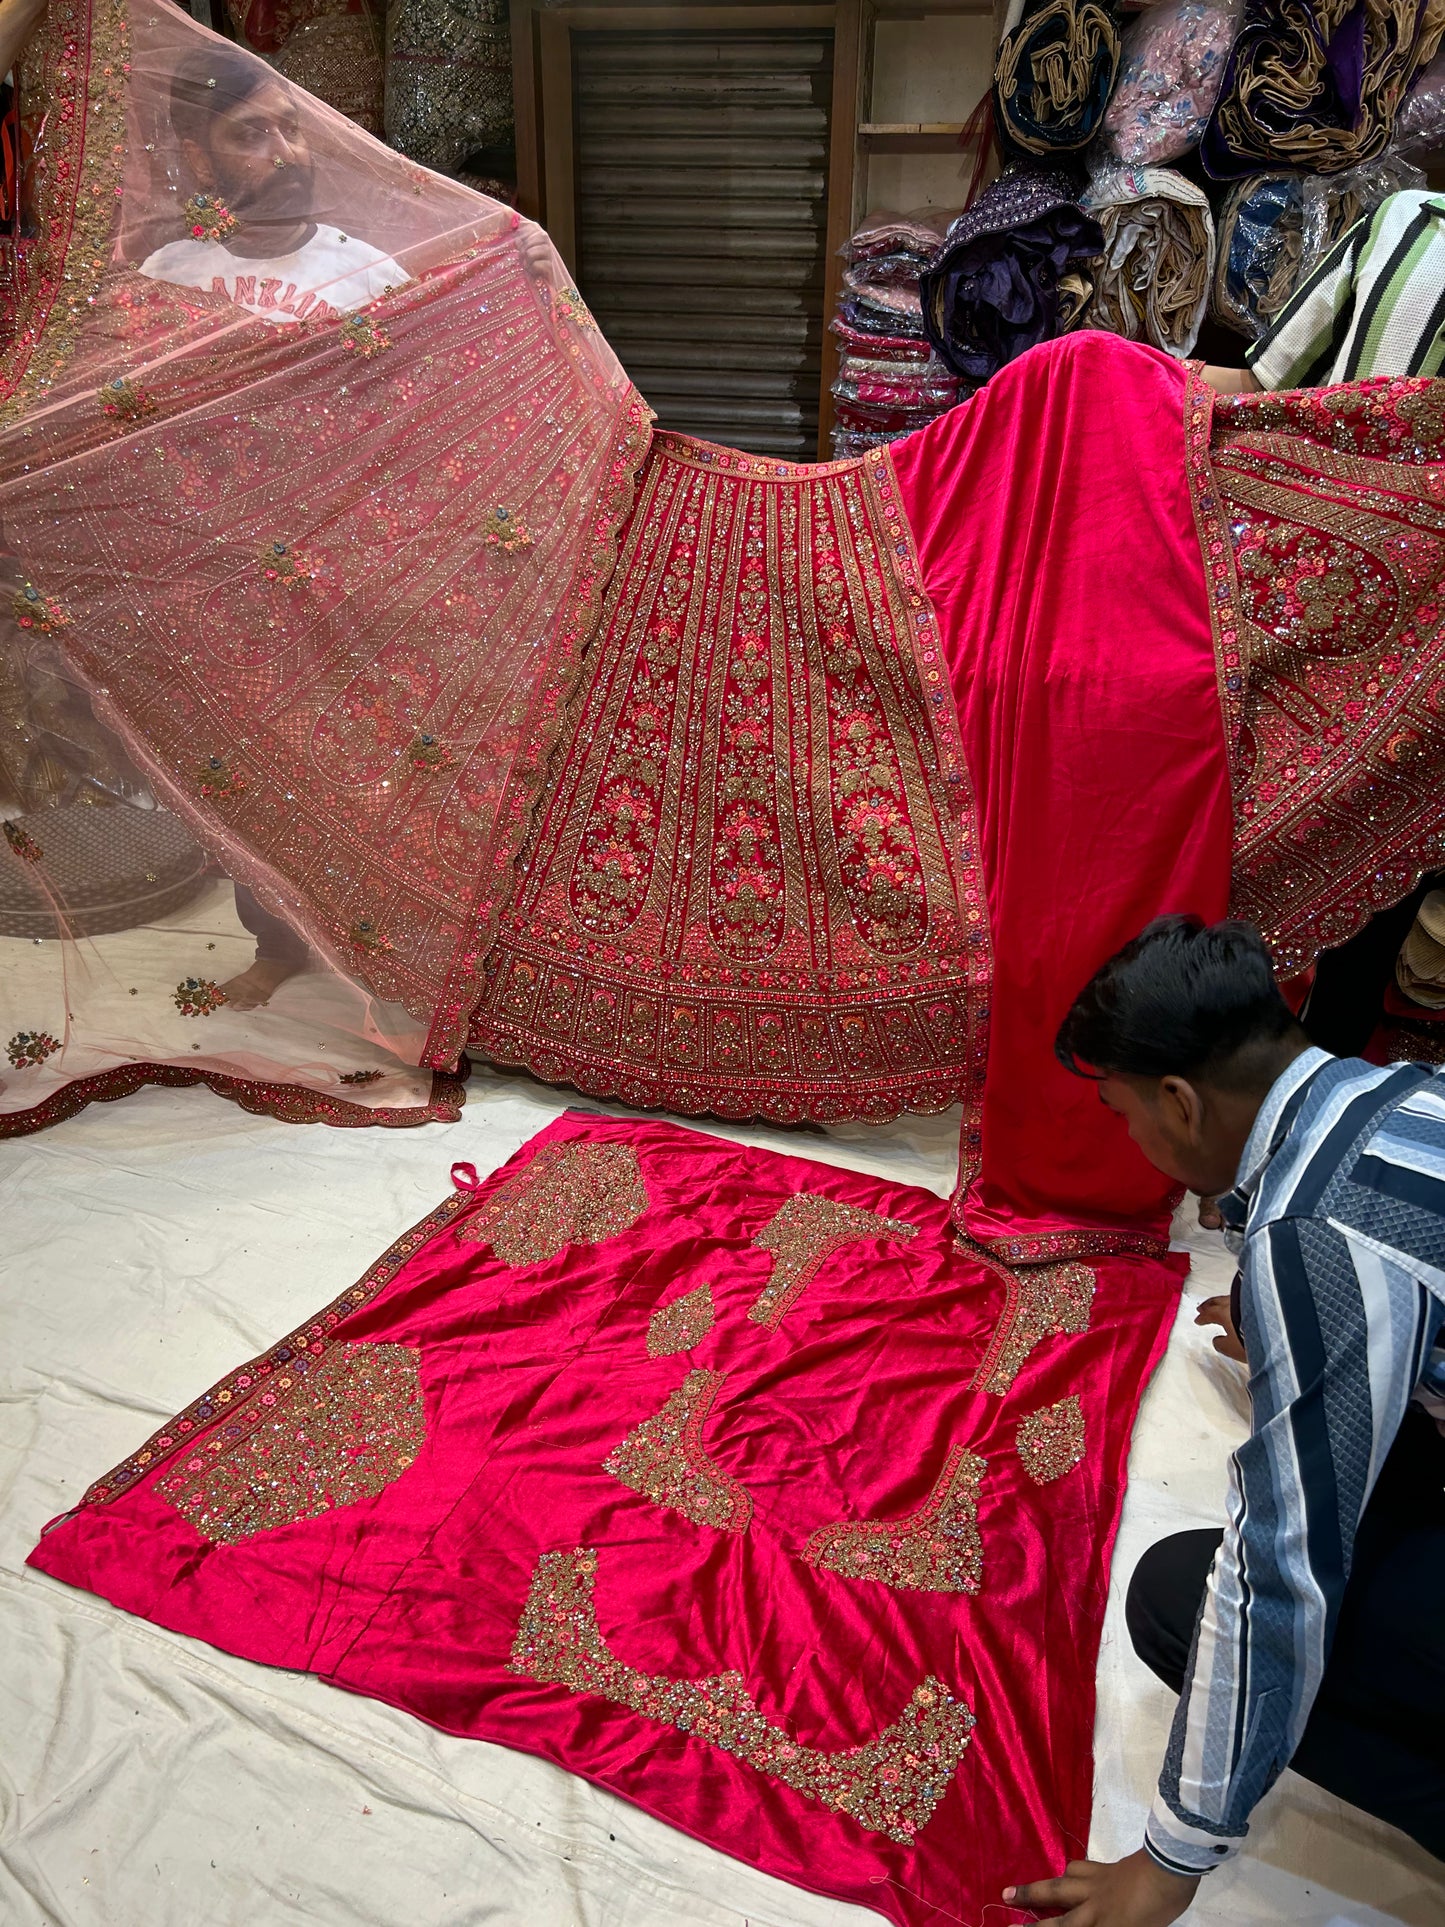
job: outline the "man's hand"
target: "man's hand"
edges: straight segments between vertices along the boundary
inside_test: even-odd
[[[1222,1335],[1214,1339],[1213,1346],[1217,1353],[1240,1363],[1247,1362],[1245,1347],[1234,1325],[1230,1296],[1226,1294],[1208,1298],[1199,1305],[1195,1320],[1196,1326],[1207,1327],[1213,1325],[1221,1327]]]
[[[1063,1877],[1005,1889],[1002,1898],[1017,1907],[1039,1910],[1052,1917],[1059,1909],[1063,1927],[1167,1927],[1188,1909],[1198,1886],[1198,1879],[1166,1872],[1143,1848],[1118,1863],[1107,1864],[1082,1861],[1070,1862]]]

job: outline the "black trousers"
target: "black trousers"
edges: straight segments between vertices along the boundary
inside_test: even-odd
[[[1333,1647],[1318,1697],[1291,1766],[1304,1777],[1403,1831],[1438,1858],[1445,1859],[1445,1440],[1425,1413],[1412,1407],[1381,1472],[1360,1526]],[[1204,1530],[1179,1533],[1152,1546],[1139,1562],[1129,1588],[1125,1614],[1138,1656],[1176,1693],[1182,1690],[1208,1574],[1223,1533]]]

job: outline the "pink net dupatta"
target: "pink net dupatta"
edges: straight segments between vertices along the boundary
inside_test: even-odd
[[[0,1079],[0,1133],[26,1129],[143,1081],[204,1081],[252,1106],[337,1122],[416,1122],[456,1105],[456,1088],[432,1083],[457,1065],[483,956],[606,579],[648,436],[648,416],[541,233],[503,207],[409,163],[169,6],[124,10],[57,0],[21,72],[29,146],[23,238],[11,249],[0,414],[0,530],[9,580],[0,592]]]

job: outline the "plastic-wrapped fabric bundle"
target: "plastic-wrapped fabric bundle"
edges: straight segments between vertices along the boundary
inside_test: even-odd
[[[1129,167],[1156,166],[1182,156],[1198,144],[1217,98],[1241,15],[1243,0],[1167,0],[1147,8],[1124,32],[1118,79],[1104,116],[1100,150],[1112,160]]]
[[[1114,169],[1093,178],[1083,197],[1082,206],[1099,220],[1104,236],[1104,256],[1095,271],[1093,296],[1083,324],[1149,343],[1182,359],[1192,352],[1207,308],[1215,257],[1215,233],[1208,199],[1199,188],[1171,169]]]
[[[886,211],[870,213],[841,252],[847,262],[839,310],[831,325],[847,352],[831,389],[836,402],[833,450],[836,457],[853,456],[919,428],[959,400],[960,388],[956,375],[933,355],[923,333],[918,278],[938,247],[949,217],[927,210],[908,215]]]
[[[920,282],[925,333],[942,360],[962,378],[979,385],[1030,347],[1065,333],[1078,324],[1093,291],[1093,268],[1104,248],[1100,223],[1079,206],[1072,181],[1058,172],[1017,163],[1010,166],[950,228],[942,247]]]
[[[1438,153],[1445,148],[1445,54],[1437,53],[1435,59],[1419,76],[1396,116],[1394,145],[1397,151],[1406,155],[1425,155]]]
[[[1087,146],[1099,128],[1118,70],[1121,46],[1117,0],[1013,0],[998,50],[993,91],[995,120],[1005,152],[1017,156],[1046,157],[1077,153]]]
[[[1445,30],[1445,0],[1245,0],[1245,19],[1231,53],[1221,90],[1200,145],[1204,170],[1215,179],[1232,180],[1271,168],[1331,175],[1379,156],[1391,141],[1397,112],[1416,75],[1432,61]]]
[[[1234,185],[1220,210],[1211,310],[1218,321],[1252,340],[1258,339],[1323,256],[1357,220],[1373,212],[1389,195],[1404,188],[1424,186],[1424,176],[1395,153],[1335,176],[1261,175]]]
[[[397,0],[388,17],[384,126],[389,143],[411,158],[440,171],[456,174],[471,155],[510,148],[515,138],[508,0]]]

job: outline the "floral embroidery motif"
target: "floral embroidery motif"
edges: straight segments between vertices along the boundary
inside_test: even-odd
[[[863,1828],[908,1845],[927,1824],[950,1785],[975,1723],[971,1710],[934,1677],[924,1679],[901,1716],[866,1745],[831,1752],[801,1744],[765,1716],[736,1670],[688,1681],[646,1674],[614,1656],[597,1625],[594,1593],[598,1556],[589,1548],[540,1555],[512,1649],[510,1669],[521,1676],[603,1698],[717,1748],[829,1810],[847,1814]]]
[[[13,1067],[20,1070],[39,1066],[61,1048],[57,1039],[45,1032],[28,1032],[20,1031],[10,1038],[6,1047],[7,1058]]]
[[[752,1498],[734,1477],[713,1463],[702,1440],[703,1429],[726,1374],[695,1368],[655,1415],[635,1426],[604,1460],[604,1470],[645,1498],[715,1530],[742,1533],[752,1520]]]
[[[206,799],[223,800],[244,794],[249,786],[244,773],[229,766],[227,759],[214,753],[196,769],[196,781],[200,796]]]
[[[392,947],[390,940],[378,930],[373,920],[367,917],[358,920],[347,928],[347,940],[357,949],[368,955],[378,955],[388,953]]]
[[[362,360],[369,360],[391,348],[393,344],[390,335],[382,325],[367,315],[361,314],[348,317],[341,325],[340,337],[343,348]]]
[[[325,1351],[318,1360],[296,1359],[272,1377],[260,1399],[258,1422],[234,1438],[215,1430],[158,1482],[156,1489],[209,1542],[228,1545],[377,1496],[415,1462],[425,1442],[425,1409],[420,1383],[420,1353],[401,1344],[342,1344]]]
[[[339,1082],[343,1085],[350,1086],[365,1086],[381,1081],[384,1075],[380,1070],[370,1069],[340,1074]]]
[[[747,1313],[752,1322],[775,1329],[830,1256],[848,1243],[864,1239],[906,1240],[916,1236],[916,1227],[902,1220],[890,1218],[814,1194],[799,1193],[785,1201],[776,1214],[752,1241],[754,1246],[773,1253],[773,1273]]]
[[[807,1563],[852,1579],[872,1580],[898,1590],[978,1593],[982,1576],[982,1547],[977,1521],[980,1488],[988,1463],[962,1446],[953,1447],[927,1500],[915,1511],[898,1520],[837,1521],[813,1532],[802,1554]]]
[[[484,541],[491,547],[508,555],[522,554],[534,545],[534,539],[524,523],[507,507],[498,506],[482,519],[481,534]]]
[[[278,586],[293,591],[300,589],[313,578],[315,571],[309,558],[282,541],[275,541],[262,548],[260,559],[265,580]]]
[[[210,1015],[227,1003],[226,993],[215,981],[189,976],[178,984],[173,994],[173,1001],[181,1015],[187,1017],[202,1017]]]
[[[237,230],[238,222],[218,196],[199,192],[185,203],[184,214],[191,238],[213,243],[225,241]]]
[[[1000,1396],[1008,1392],[1035,1347],[1048,1336],[1081,1334],[1088,1329],[1096,1279],[1092,1269],[1078,1261],[1003,1273],[1008,1284],[1005,1305],[973,1384],[978,1388]]]
[[[22,862],[33,863],[40,861],[43,855],[43,849],[24,829],[14,822],[7,820],[3,826],[5,838],[11,850]]]
[[[551,298],[557,312],[563,319],[585,329],[593,329],[597,326],[588,306],[575,287],[569,287],[560,291],[554,291]]]
[[[117,376],[98,391],[98,400],[102,413],[111,419],[130,425],[141,422],[156,412],[156,403],[148,390],[126,377]]]
[[[715,1309],[709,1284],[704,1282],[691,1291],[655,1311],[649,1322],[646,1347],[650,1356],[661,1357],[691,1350],[712,1332],[715,1321]]]
[[[513,1268],[552,1260],[570,1245],[599,1244],[630,1229],[647,1210],[649,1201],[634,1148],[626,1144],[553,1142],[542,1146],[525,1167],[498,1187],[462,1224],[457,1234],[461,1241],[490,1244],[499,1262]]]
[[[419,770],[434,772],[451,766],[454,760],[449,750],[432,733],[418,732],[407,754],[412,765]]]
[[[1078,1396],[1069,1396],[1054,1405],[1040,1409],[1023,1420],[1018,1427],[1016,1443],[1019,1456],[1030,1478],[1037,1484],[1049,1483],[1065,1475],[1081,1462],[1085,1451],[1085,1431],[1083,1414]]]
[[[13,616],[19,627],[48,634],[66,626],[70,620],[69,614],[57,605],[48,602],[30,582],[26,581],[13,598]]]

